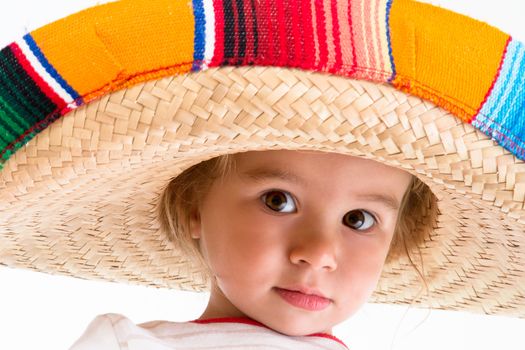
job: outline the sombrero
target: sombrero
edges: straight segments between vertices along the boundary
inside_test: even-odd
[[[371,301],[525,317],[525,126],[525,46],[508,35],[480,21],[430,5],[408,0],[268,1],[227,1],[123,0],[93,7],[26,34],[0,51],[0,265],[84,278],[180,289],[205,290],[209,284],[201,267],[194,265],[160,229],[155,210],[164,184],[187,168],[215,156],[253,150],[284,149],[309,149],[364,157],[411,172],[428,185],[440,202],[436,229],[421,247],[429,293],[420,296],[420,282],[410,263],[401,258],[387,265]]]

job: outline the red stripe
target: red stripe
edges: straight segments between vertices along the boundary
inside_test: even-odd
[[[285,19],[286,17],[285,24],[287,44],[287,65],[291,67],[295,67],[294,63],[297,61],[295,61],[296,53],[295,55],[296,39],[294,29],[294,13],[296,9],[292,1],[286,1],[282,4],[284,5]]]
[[[11,49],[19,63],[44,94],[56,105],[58,110],[61,110],[66,106],[67,105],[66,101],[62,99],[34,69],[20,48],[17,43],[13,42],[10,46]],[[64,113],[61,112],[62,116]]]
[[[297,53],[297,46],[300,45],[298,34],[297,25],[297,7],[294,2],[296,2],[292,0],[284,2],[285,10],[285,15],[287,19],[285,22],[286,24],[287,51],[287,65],[291,67],[300,67],[300,57]]]
[[[338,13],[337,0],[332,0],[331,3],[332,28],[333,32],[333,40],[335,47],[335,63],[330,70],[331,73],[336,73],[340,71],[342,66],[342,61],[341,42],[340,35],[339,20]]]
[[[254,61],[254,56],[253,52],[254,48],[254,40],[255,34],[253,31],[254,18],[253,17],[253,9],[251,5],[251,0],[244,0],[245,27],[246,35],[245,34],[246,40],[245,58],[243,64],[248,64]]]
[[[484,99],[477,110],[475,115],[467,122],[471,123],[474,121],[479,114],[492,92],[495,85],[498,80],[501,73],[501,70],[504,64],[505,59],[507,54],[508,48],[509,45],[512,40],[512,36],[509,36],[505,45],[505,46],[500,62],[497,72],[492,82],[492,83],[485,96]]]
[[[315,1],[316,21],[318,37],[320,56],[319,64],[317,68],[321,70],[325,68],[327,64],[328,56],[326,30],[325,16],[324,11],[323,1]]]
[[[213,0],[213,4],[215,17],[215,43],[214,54],[209,65],[210,67],[215,66],[220,66],[224,58],[224,20],[223,5],[222,0]]]
[[[262,58],[266,49],[266,40],[267,34],[264,29],[264,25],[266,22],[264,17],[262,13],[262,7],[259,0],[254,1],[255,13],[256,22],[257,28],[256,27],[258,37],[257,50],[257,54],[255,58],[255,64],[262,64],[263,62]]]
[[[290,38],[287,35],[287,20],[285,17],[285,12],[284,5],[282,0],[276,0],[277,14],[276,19],[277,17],[277,24],[279,32],[279,57],[277,62],[277,66],[285,66],[288,60],[288,55],[287,38]]]
[[[279,53],[279,40],[278,35],[279,29],[278,27],[279,23],[277,19],[277,9],[273,6],[276,3],[272,0],[267,1],[267,13],[268,19],[270,26],[269,31],[270,29],[269,36],[269,49],[270,49],[268,57],[269,59],[269,64],[275,65],[277,60],[277,56]]]
[[[270,9],[269,0],[260,0],[260,10],[261,10],[258,14],[258,20],[260,19],[259,27],[260,29],[259,33],[261,34],[259,38],[260,43],[259,48],[260,46],[260,56],[262,64],[271,64],[273,55],[273,37],[271,25],[271,16]]]
[[[291,66],[296,67],[301,67],[303,62],[302,59],[302,48],[304,45],[303,39],[300,28],[301,8],[299,1],[302,0],[290,0],[289,3],[288,10],[290,11],[289,16],[291,17],[292,29],[293,46],[294,50],[293,57],[291,50],[290,53],[291,56],[290,61]]]
[[[268,26],[267,19],[265,11],[265,7],[261,0],[257,0],[255,3],[255,14],[257,22],[258,42],[258,46],[256,64],[266,64],[264,59],[268,50],[267,48],[268,44]]]
[[[314,67],[316,54],[315,53],[315,49],[313,33],[313,28],[311,8],[311,2],[304,0],[300,0],[302,5],[302,26],[304,42],[303,61],[304,62],[303,67],[307,69],[313,69]]]

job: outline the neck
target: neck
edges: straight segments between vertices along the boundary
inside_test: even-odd
[[[209,300],[206,308],[202,315],[198,319],[198,320],[214,318],[237,317],[241,317],[250,318],[235,307],[226,297],[222,292],[215,282],[213,282]]]

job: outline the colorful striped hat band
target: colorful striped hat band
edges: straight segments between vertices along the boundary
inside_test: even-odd
[[[0,264],[77,277],[172,288],[204,290],[209,283],[201,267],[192,264],[160,229],[155,208],[165,185],[184,170],[197,163],[222,154],[271,149],[304,149],[340,153],[371,159],[410,172],[427,184],[438,199],[439,213],[435,229],[420,247],[429,294],[421,294],[421,282],[409,261],[400,258],[387,264],[370,302],[406,304],[525,317],[525,46],[497,29],[473,19],[437,7],[408,0],[257,1],[195,0],[123,0],[93,7],[26,34],[0,51]]]

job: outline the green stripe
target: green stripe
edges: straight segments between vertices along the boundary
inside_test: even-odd
[[[4,127],[3,126],[3,119],[0,119],[0,150],[4,150],[14,139],[17,139]],[[1,112],[0,113],[0,118],[4,117],[3,116]]]
[[[10,48],[5,48],[0,51],[0,159],[0,169],[3,168],[3,163],[15,152],[22,147],[40,132],[32,129],[32,128],[47,117],[55,110],[56,106],[45,94],[31,78],[16,59]],[[48,121],[40,126],[40,129],[48,125]],[[30,132],[20,139],[21,135],[30,130]]]
[[[12,120],[17,125],[25,130],[29,129],[33,125],[27,120],[11,105],[9,100],[4,99],[4,96],[0,93],[0,109],[5,113],[5,117],[2,117],[3,119],[8,118]],[[35,124],[39,121],[35,120]]]
[[[2,90],[0,90],[0,94],[4,99],[12,108],[13,110],[17,110],[16,118],[20,119],[21,115],[25,115],[31,117],[41,115],[42,111],[39,112],[31,103],[27,103],[27,98],[21,94],[14,82],[7,76],[7,70],[15,74],[12,70],[8,60],[6,60],[0,55],[0,86],[2,86]],[[23,119],[22,125],[27,125],[26,129],[31,126]],[[31,122],[37,122],[33,117]],[[26,81],[25,85],[29,85]]]
[[[10,140],[12,140],[14,139],[10,133],[2,127],[0,127],[0,153],[4,151],[10,143],[9,139]],[[0,124],[2,121],[0,118]]]
[[[19,124],[11,117],[13,116],[18,117],[18,115],[0,95],[0,126],[3,135],[10,135],[8,142],[12,142],[30,128],[30,125],[25,124],[24,128],[21,128]],[[2,149],[6,147],[3,145]]]
[[[3,99],[3,96],[0,95],[0,109],[2,112],[1,118],[4,124],[4,128],[8,126],[11,127],[10,132],[14,131],[18,134],[20,134],[31,128],[31,125],[27,121],[22,118],[22,116],[13,109],[11,107],[8,102]]]
[[[22,117],[31,125],[36,123],[54,111],[57,107],[31,78],[27,73],[23,67],[18,61],[9,47],[0,51],[0,77],[6,83],[3,87],[3,94],[13,108],[19,112],[18,115]]]

